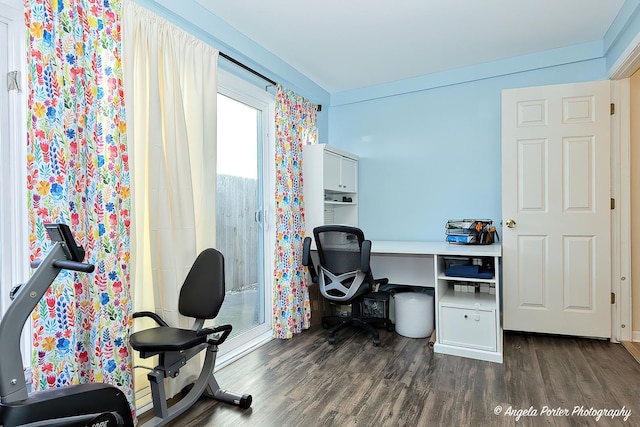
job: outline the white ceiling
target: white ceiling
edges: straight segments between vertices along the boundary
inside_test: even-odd
[[[298,70],[330,93],[339,92],[403,79],[602,39],[625,0],[340,0],[195,0],[201,5],[254,41]]]

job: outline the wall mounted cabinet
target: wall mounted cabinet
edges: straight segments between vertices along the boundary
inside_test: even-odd
[[[358,156],[325,144],[314,144],[303,147],[303,191],[306,231],[306,235],[311,236],[313,229],[318,226],[327,224],[358,225]]]
[[[323,157],[324,163],[324,190],[339,193],[353,193],[357,191],[357,160],[351,157],[347,157],[343,155],[330,151],[330,149],[325,148]]]

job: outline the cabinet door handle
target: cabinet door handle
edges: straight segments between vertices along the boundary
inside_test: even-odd
[[[465,319],[469,317],[468,316],[466,313],[464,316]]]

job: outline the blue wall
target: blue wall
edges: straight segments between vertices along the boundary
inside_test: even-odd
[[[446,219],[476,217],[493,219],[497,226],[501,218],[501,89],[603,79],[605,76],[603,58],[425,90],[332,107],[329,116],[329,143],[360,155],[359,184],[359,221],[368,238],[387,240],[443,240]]]

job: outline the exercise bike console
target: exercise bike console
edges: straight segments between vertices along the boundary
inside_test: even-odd
[[[82,246],[76,244],[75,240],[73,237],[69,228],[66,224],[45,224],[45,228],[52,242],[58,242],[62,243],[65,254],[69,260],[81,263],[85,256],[85,252]]]

